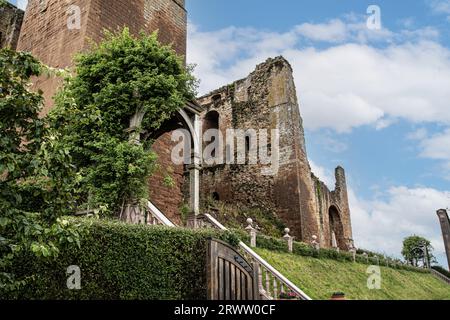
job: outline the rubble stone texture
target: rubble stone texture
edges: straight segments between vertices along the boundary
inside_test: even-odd
[[[237,202],[245,205],[275,212],[291,230],[291,234],[299,240],[310,243],[314,235],[318,236],[323,247],[330,247],[332,243],[332,232],[336,234],[337,244],[341,249],[348,249],[351,244],[352,233],[344,168],[336,168],[336,189],[331,191],[313,175],[307,157],[303,126],[291,66],[283,57],[277,57],[257,66],[255,71],[246,78],[235,82],[198,99],[199,103],[206,109],[202,116],[208,120],[218,115],[218,128],[225,139],[224,144],[226,149],[226,130],[231,129],[280,130],[279,147],[280,152],[278,173],[268,176],[264,172],[265,165],[258,164],[238,165],[220,165],[204,166],[202,176],[201,192],[203,197],[213,196],[225,202]],[[204,131],[211,128],[211,120],[204,123]],[[270,143],[270,139],[258,142]],[[224,149],[224,155],[228,152]]]
[[[21,10],[8,3],[4,6],[0,7],[0,48],[9,47],[13,49],[16,49],[22,23],[23,22],[24,12]]]
[[[261,64],[246,78],[235,82],[198,99],[205,110],[202,115],[205,129],[217,127],[226,137],[226,129],[261,129],[280,129],[280,147],[279,170],[268,176],[266,166],[261,164],[247,165],[228,164],[204,166],[201,177],[201,196],[205,199],[211,196],[224,202],[237,203],[250,208],[257,208],[274,213],[291,229],[291,233],[298,240],[310,243],[316,234],[322,247],[331,247],[334,241],[344,251],[352,245],[352,229],[344,168],[336,168],[336,185],[333,191],[313,175],[308,161],[303,126],[291,66],[284,58],[278,57]],[[113,31],[126,26],[135,34],[142,30],[147,32],[159,30],[159,39],[164,43],[172,43],[178,54],[185,56],[186,52],[187,15],[184,0],[79,0],[74,3],[64,0],[30,0],[16,49],[31,52],[46,64],[58,68],[72,67],[74,54],[89,49],[90,43],[101,40],[104,28]],[[160,169],[150,180],[151,200],[175,223],[181,224],[180,207],[188,201],[188,175],[186,166],[175,166],[171,160],[171,151],[175,144],[171,139],[171,132],[184,126],[181,121],[175,118],[166,123],[156,136],[153,149],[159,156],[158,164]],[[61,84],[61,79],[41,77],[35,81],[35,87],[43,90],[46,104],[43,116],[53,107],[52,98]],[[81,11],[80,29],[69,29],[67,23],[73,16],[73,11],[68,10],[70,5],[77,5]],[[20,13],[16,14],[17,20],[11,19],[16,13],[7,13],[7,26],[0,25],[3,30],[11,30],[20,23]],[[273,146],[269,143],[267,147],[270,151]],[[172,177],[168,184],[167,176]]]

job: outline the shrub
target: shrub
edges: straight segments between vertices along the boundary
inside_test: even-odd
[[[319,259],[328,259],[346,262],[353,262],[353,255],[348,252],[331,249],[322,248],[318,250],[315,249],[311,246],[305,243],[294,241],[292,254],[308,257],[313,257]],[[377,265],[378,263],[382,266],[389,266],[391,268],[406,270],[424,273],[430,272],[427,270],[401,264],[397,261],[390,260],[386,260],[383,255],[370,252],[370,253],[367,258],[360,254],[369,252],[364,250],[358,250],[358,253],[356,257],[356,262],[371,265]],[[266,236],[258,235],[257,238],[257,248],[267,249],[272,251],[288,253],[288,248],[287,243],[283,240]],[[250,240],[249,236],[245,234],[239,233],[241,240],[248,244]]]
[[[444,268],[440,266],[433,266],[432,269],[433,269],[444,275],[449,278],[450,278],[450,272]]]
[[[235,244],[239,239],[232,233],[225,233],[213,230],[201,230],[197,231],[184,229],[124,224],[120,222],[91,219],[71,219],[79,222],[84,230],[79,250],[76,246],[61,252],[58,258],[48,262],[38,261],[27,255],[21,256],[14,264],[15,271],[25,277],[34,274],[25,286],[11,292],[0,291],[0,296],[11,299],[106,300],[185,300],[206,300],[206,253],[207,239],[212,237]],[[66,272],[70,265],[80,266],[82,290],[68,290],[66,284],[68,276]]]

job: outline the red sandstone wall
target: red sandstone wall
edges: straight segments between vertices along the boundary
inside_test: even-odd
[[[280,129],[280,147],[281,155],[279,172],[272,176],[266,176],[262,174],[263,165],[226,165],[209,167],[205,168],[202,177],[201,192],[203,197],[209,196],[214,192],[218,192],[221,200],[233,203],[240,203],[245,205],[275,212],[292,231],[293,235],[300,239],[309,239],[313,234],[317,234],[319,227],[319,220],[315,210],[315,201],[311,176],[304,145],[303,130],[291,68],[288,62],[282,58],[276,58],[259,65],[253,73],[247,78],[225,87],[199,99],[200,104],[206,109],[205,114],[212,110],[217,111],[220,115],[220,129],[224,136],[227,128],[246,129]],[[221,100],[217,99],[220,94]]]
[[[57,68],[64,68],[73,65],[73,58],[75,54],[88,48],[91,41],[101,41],[104,29],[114,31],[125,26],[129,27],[131,32],[136,34],[142,30],[150,32],[159,29],[159,39],[166,44],[173,43],[178,54],[186,55],[186,44],[187,16],[184,6],[184,0],[64,0],[50,0],[44,7],[40,5],[41,0],[30,0],[28,6],[17,50],[29,51],[44,63]],[[182,167],[173,167],[169,152],[172,148],[169,133],[159,138],[154,145],[154,149],[159,155],[160,166],[163,170],[157,172],[150,182],[152,195],[152,201],[176,223],[180,223],[179,208],[183,201],[184,180]],[[52,98],[61,84],[61,79],[41,77],[35,80],[35,87],[44,91],[45,107],[43,115],[47,114],[53,106]],[[68,30],[67,21],[71,14],[67,12],[69,5],[78,5],[81,10],[81,30]],[[166,169],[172,166],[173,171],[171,175],[175,182],[175,186],[171,189],[163,185]]]
[[[171,159],[172,148],[176,145],[171,140],[171,132],[167,132],[157,139],[151,149],[159,156],[157,161],[158,167],[156,171],[149,180],[150,197],[151,201],[175,224],[182,225],[180,213],[180,207],[189,200],[184,198],[183,187],[185,179],[183,165],[174,165]],[[169,186],[163,183],[166,176],[170,176],[175,184],[174,186]]]
[[[24,13],[23,11],[8,3],[0,7],[0,49],[5,47],[9,47],[13,49],[16,49],[21,27],[23,21]]]
[[[66,1],[48,1],[46,7],[41,7],[38,0],[30,0],[26,12],[18,44],[17,50],[30,52],[44,63],[50,66],[58,68],[64,68],[72,65],[72,59],[75,53],[81,51],[84,45],[84,37],[86,30],[87,20],[90,4],[90,0],[80,0],[73,2],[81,7],[81,29],[68,30],[67,25],[68,14],[67,13],[68,5]],[[53,105],[52,97],[53,97],[61,83],[61,79],[42,77],[35,81],[35,87],[40,89],[44,92],[45,104],[44,114],[47,114]]]
[[[291,230],[291,234],[299,240],[310,243],[313,235],[319,236],[322,246],[329,247],[331,243],[328,211],[332,205],[338,206],[342,226],[342,249],[346,249],[344,238],[352,239],[351,225],[344,170],[340,167],[336,172],[336,191],[330,192],[323,183],[313,178],[307,157],[303,127],[291,68],[288,62],[282,58],[270,59],[257,67],[255,71],[246,78],[217,90],[198,100],[205,109],[204,118],[209,111],[217,111],[220,115],[219,129],[225,137],[226,130],[230,128],[243,129],[280,129],[280,171],[274,176],[264,176],[261,172],[262,165],[230,165],[204,166],[201,181],[201,193],[203,198],[210,196],[217,191],[221,201],[236,203],[271,211],[277,214]],[[318,194],[318,185],[323,191]]]
[[[72,65],[74,55],[89,46],[89,39],[95,41],[101,40],[104,28],[113,31],[125,26],[129,27],[132,32],[136,34],[142,30],[150,32],[160,28],[160,40],[165,43],[173,43],[179,55],[186,55],[186,50],[187,14],[183,7],[184,1],[176,0],[79,0],[72,1],[62,0],[47,1],[45,6],[40,6],[41,0],[30,0],[28,6],[18,44],[18,51],[30,51],[45,64],[58,68],[64,68]],[[45,114],[52,108],[53,104],[52,98],[61,84],[61,79],[49,79],[42,77],[35,81],[36,88],[43,90],[46,103]],[[74,29],[70,30],[67,26],[67,21],[71,14],[67,12],[69,5],[78,5],[81,10],[81,30]]]

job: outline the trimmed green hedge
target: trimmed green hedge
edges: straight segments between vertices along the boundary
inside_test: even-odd
[[[306,257],[312,257],[320,259],[330,259],[332,260],[353,262],[353,256],[351,253],[342,251],[339,252],[333,249],[326,249],[322,248],[318,250],[304,243],[294,241],[293,248],[293,254]],[[272,251],[288,253],[288,247],[286,241],[279,239],[259,235],[257,238],[257,248],[267,249]],[[413,267],[396,263],[395,265],[393,261],[389,261],[389,267],[391,268],[411,271],[423,273],[428,273],[428,270]],[[368,262],[365,257],[358,255],[356,257],[356,262],[371,265],[378,265],[378,260],[374,257],[369,257]],[[238,235],[249,245],[250,239],[248,235],[244,236],[240,234]],[[380,258],[379,261],[380,265],[387,266],[387,262],[384,258]]]
[[[206,299],[206,251],[207,239],[212,238],[220,239],[236,245],[237,237],[232,234],[211,230],[194,231],[185,229],[131,225],[113,221],[86,219],[72,219],[88,231],[83,233],[80,249],[74,246],[69,249],[64,249],[55,261],[42,262],[26,256],[21,257],[14,266],[15,273],[22,277],[34,275],[25,286],[14,292],[0,292],[0,297],[10,299],[36,299],[117,300],[202,300]],[[81,290],[67,290],[67,268],[72,265],[81,267]]]

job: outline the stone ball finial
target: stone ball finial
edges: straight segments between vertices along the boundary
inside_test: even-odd
[[[286,235],[289,235],[290,231],[290,229],[289,228],[285,228],[284,231]]]
[[[253,220],[250,218],[249,217],[246,221],[248,225],[252,225],[253,224]]]
[[[315,242],[318,238],[316,235],[313,235],[312,238]]]

